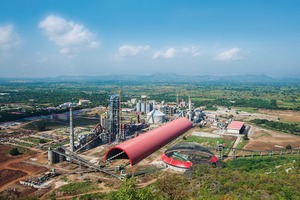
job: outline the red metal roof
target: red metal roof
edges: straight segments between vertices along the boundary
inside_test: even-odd
[[[106,153],[104,159],[106,160],[114,156],[123,151],[124,151],[127,157],[130,161],[130,165],[134,165],[150,155],[154,152],[162,147],[188,130],[192,127],[192,123],[186,118],[180,118],[173,121],[167,123],[153,130],[147,132],[139,136],[119,144],[109,149]]]
[[[234,129],[239,130],[243,127],[244,123],[245,122],[236,121],[232,121],[227,127],[227,129]]]
[[[193,164],[192,162],[188,161],[182,161],[174,159],[171,158],[166,155],[164,154],[166,153],[162,153],[161,157],[162,161],[163,161],[168,164],[174,166],[183,168],[187,169],[191,167]]]

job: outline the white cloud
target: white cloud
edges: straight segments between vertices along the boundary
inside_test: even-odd
[[[201,54],[201,53],[198,47],[194,46],[190,47],[183,47],[182,50],[183,53],[190,54],[193,56],[200,56]]]
[[[61,54],[67,54],[71,51],[67,48],[62,48],[60,51]]]
[[[150,47],[149,45],[143,46],[139,45],[141,46],[126,45],[122,45],[124,46],[119,47],[117,54],[114,56],[117,58],[122,58],[130,56],[134,56],[146,51],[147,51],[151,48]]]
[[[165,58],[169,58],[169,59],[174,57],[176,52],[177,52],[175,48],[171,48],[167,49],[164,53],[163,51],[158,51],[153,55],[153,59],[155,59],[161,57]]]
[[[92,33],[86,28],[81,24],[77,24],[72,21],[68,21],[60,16],[48,15],[44,20],[39,23],[39,28],[43,30],[49,40],[53,42],[61,48],[60,53],[67,54],[71,52],[71,50],[81,50],[85,48],[95,48],[99,46],[99,42],[94,40],[94,34]]]
[[[37,63],[43,63],[41,64],[46,63],[47,63],[49,59],[48,58],[47,56],[41,53],[37,53],[36,55],[37,59]]]
[[[236,60],[240,59],[240,55],[239,55],[241,50],[239,48],[235,47],[235,48],[230,49],[219,54],[215,59],[218,60],[222,61],[229,60]]]
[[[17,34],[14,30],[13,24],[12,26],[11,24],[9,25],[0,27],[0,48],[5,49],[9,49],[18,45],[20,42],[19,36]]]

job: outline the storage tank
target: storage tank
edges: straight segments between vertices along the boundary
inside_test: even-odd
[[[164,123],[165,121],[165,114],[160,111],[156,109],[154,109],[154,110],[147,114],[147,122],[150,123]]]
[[[141,112],[141,102],[140,101],[136,103],[136,112]]]
[[[141,102],[141,112],[146,113],[146,103],[145,102]]]
[[[152,111],[153,109],[153,104],[154,103],[150,102],[147,104],[147,108],[146,112],[148,113]]]

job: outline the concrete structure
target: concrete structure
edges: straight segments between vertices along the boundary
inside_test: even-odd
[[[120,95],[116,94],[110,97],[110,102],[109,119],[109,131],[112,135],[113,139],[119,140],[120,124]]]
[[[74,132],[73,117],[73,109],[74,108],[70,107],[70,150],[73,154],[74,152]]]
[[[144,113],[146,113],[146,102],[141,102],[141,110],[140,111]]]
[[[164,123],[165,121],[165,114],[160,111],[156,109],[154,109],[154,110],[148,113],[147,116],[147,122],[150,123]]]
[[[152,111],[153,109],[153,102],[148,102],[147,107],[146,113],[148,113]]]
[[[171,141],[184,133],[192,127],[192,123],[188,119],[184,118],[180,118],[178,119],[167,123],[163,125],[156,129],[147,132],[139,136],[119,144],[109,149],[106,153],[104,158],[106,161],[114,159],[129,159],[132,166],[136,164],[156,151]]]
[[[140,101],[136,103],[136,112],[141,112],[141,102]]]
[[[244,132],[243,131],[245,130],[245,127],[244,122],[236,121],[232,121],[227,127],[227,129],[226,127],[228,133],[240,134]]]
[[[192,121],[192,110],[191,99],[189,95],[189,101],[188,102],[189,108],[188,112],[189,120]]]
[[[82,106],[87,105],[91,103],[90,100],[88,100],[80,99],[78,103],[78,105],[84,105]]]

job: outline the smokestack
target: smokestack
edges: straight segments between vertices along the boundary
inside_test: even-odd
[[[73,154],[74,152],[74,132],[73,119],[73,115],[72,111],[73,109],[74,108],[70,107],[70,150]]]
[[[188,101],[189,109],[189,120],[192,121],[192,112],[191,103],[191,99],[189,95],[189,103]]]

